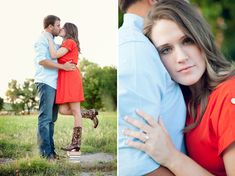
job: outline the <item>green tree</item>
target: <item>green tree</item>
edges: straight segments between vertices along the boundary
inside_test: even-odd
[[[80,63],[81,70],[83,77],[83,85],[85,100],[82,104],[85,108],[94,108],[98,109],[102,108],[101,98],[100,89],[100,80],[101,70],[99,66],[98,65],[88,61],[89,60],[83,59]]]
[[[22,88],[20,93],[22,102],[24,105],[24,106],[27,110],[27,114],[30,114],[30,111],[34,109],[37,106],[38,102],[36,99],[37,94],[37,90],[35,85],[34,83],[34,79],[26,79],[26,81],[24,81]]]
[[[203,0],[205,1],[199,0],[191,0],[190,2],[198,7],[202,14],[206,19],[211,26],[217,45],[222,49],[222,51],[227,58],[235,61],[235,47],[234,43],[235,39],[235,35],[234,31],[235,27],[235,1],[233,0]]]
[[[119,28],[123,23],[123,14],[119,8],[119,10],[118,13],[119,11],[118,18],[119,16],[118,23]]]
[[[84,59],[80,61],[80,69],[83,76],[83,85],[85,100],[82,104],[83,107],[88,108],[93,108],[107,110],[115,110],[117,105],[116,101],[117,95],[117,72],[116,68],[110,67],[106,67],[102,68],[96,64],[89,61],[85,59]]]
[[[14,112],[17,113],[21,112],[26,110],[28,114],[30,114],[30,110],[32,110],[37,104],[36,96],[37,92],[33,79],[26,79],[23,84],[23,86],[19,86],[21,85],[15,80],[10,80],[12,81],[8,83],[8,89],[6,93],[7,99],[11,104],[11,106]]]
[[[116,110],[117,104],[117,69],[113,67],[107,66],[103,68],[102,69],[101,86],[101,93],[102,101],[107,110]]]
[[[8,89],[6,93],[7,100],[11,103],[11,106],[14,112],[17,113],[24,110],[24,105],[22,103],[20,95],[21,95],[21,90],[20,86],[17,81],[18,80],[10,80],[12,81],[8,83]]]
[[[4,102],[4,99],[0,97],[0,112],[3,108]]]

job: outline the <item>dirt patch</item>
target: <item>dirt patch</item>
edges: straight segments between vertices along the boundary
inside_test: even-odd
[[[88,164],[88,165],[100,163],[105,163],[114,161],[116,159],[115,156],[111,155],[112,154],[102,153],[96,153],[92,154],[82,154],[78,157],[70,157],[70,158],[68,157],[69,162],[75,162],[75,163],[77,162],[83,165],[84,164]]]
[[[88,172],[90,173],[86,172],[82,172],[81,171],[80,176],[97,176],[97,173],[95,172]],[[117,175],[115,171],[111,172],[105,172],[99,173],[102,175],[108,176],[112,176]]]
[[[116,170],[117,169],[116,162],[116,155],[114,155],[106,153],[95,153],[93,154],[82,154],[78,157],[73,158],[69,158],[68,156],[61,157],[61,159],[56,161],[59,164],[64,163],[66,167],[73,169],[76,168],[78,169],[79,173],[78,175],[85,176],[92,175],[96,176],[98,172],[101,175],[106,175],[108,176],[117,175]],[[16,159],[6,158],[0,158],[0,165],[9,164],[17,162],[17,160]]]
[[[74,157],[69,158],[69,156],[67,162],[78,165],[81,167],[81,176],[96,175],[97,175],[97,171],[102,175],[113,176],[111,175],[116,175],[116,166],[115,162],[116,160],[116,156],[114,155],[109,154],[105,153],[96,153],[92,154],[82,154],[78,157],[72,158]]]
[[[5,164],[14,162],[15,160],[8,158],[0,158],[0,164]]]

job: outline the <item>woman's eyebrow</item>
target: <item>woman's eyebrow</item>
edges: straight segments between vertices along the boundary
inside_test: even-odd
[[[155,47],[158,49],[168,46],[170,45],[167,43],[165,44],[163,44]]]

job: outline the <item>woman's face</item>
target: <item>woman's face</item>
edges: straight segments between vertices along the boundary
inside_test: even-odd
[[[168,20],[164,19],[157,21],[152,30],[151,39],[159,52],[162,61],[172,78],[177,82],[183,85],[188,86],[193,85],[199,81],[206,69],[205,60],[202,53],[198,47],[191,38],[185,35],[181,29],[177,25],[175,22]]]
[[[62,28],[61,29],[59,35],[61,37],[65,37],[66,32],[65,31],[64,27]]]

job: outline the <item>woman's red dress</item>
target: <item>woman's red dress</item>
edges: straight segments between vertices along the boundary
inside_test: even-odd
[[[80,102],[84,101],[84,96],[82,82],[82,77],[79,69],[77,69],[73,71],[67,71],[59,69],[58,72],[58,78],[56,96],[56,104],[61,104],[71,102]],[[78,57],[79,51],[77,45],[75,41],[71,39],[67,39],[65,40],[64,40],[61,46],[68,49],[68,51],[65,55],[58,59],[58,63],[63,64],[69,61],[77,65],[78,61]]]

